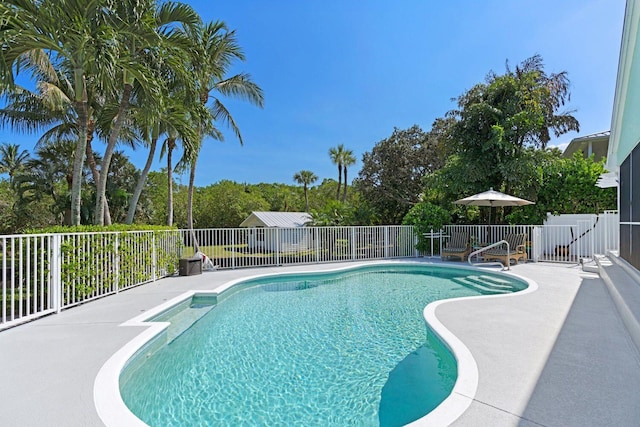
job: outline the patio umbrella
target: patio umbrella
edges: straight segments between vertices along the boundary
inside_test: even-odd
[[[461,199],[454,202],[456,204],[464,205],[487,206],[491,207],[500,206],[523,206],[535,203],[530,201],[509,195],[496,191],[490,188],[490,190]],[[491,209],[489,212],[489,226],[491,223]]]

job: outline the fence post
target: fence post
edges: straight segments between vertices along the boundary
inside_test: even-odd
[[[606,210],[603,215],[604,215],[604,242],[605,242],[603,251],[605,256],[609,255],[608,254],[609,246],[609,226],[610,228],[609,219],[610,218]]]
[[[51,290],[52,307],[57,314],[61,311],[62,301],[62,287],[63,287],[61,275],[62,256],[61,243],[61,234],[53,234],[51,237],[51,247],[50,251],[51,261],[51,282],[50,286]]]
[[[388,259],[389,257],[389,226],[385,226],[384,229],[384,255],[385,259]]]
[[[151,240],[152,246],[152,281],[156,282],[157,278],[156,274],[157,266],[157,257],[156,244],[155,233],[151,230],[152,242]]]
[[[119,238],[120,234],[116,233],[115,235],[114,250],[114,276],[115,294],[119,293],[120,273],[120,267],[119,244]]]
[[[541,233],[542,227],[534,227],[532,234],[533,234],[532,239],[532,257],[534,262],[538,262],[540,256],[542,241],[541,237]]]
[[[275,240],[276,259],[276,266],[280,266],[280,252],[282,240],[281,232],[281,228],[275,228],[275,232],[276,236],[275,235],[276,242]]]
[[[6,290],[7,292],[7,263],[6,242],[6,238],[2,237],[2,243],[1,247],[2,251],[2,276],[0,280],[2,280],[2,286],[1,290],[2,300],[1,299],[2,307],[1,305],[2,310],[1,319],[2,323],[6,323],[7,321]]]
[[[352,225],[350,228],[350,234],[351,258],[352,260],[356,259],[356,250],[355,233],[355,229]]]
[[[236,264],[235,255],[236,252],[235,247],[235,229],[231,229],[230,231],[231,235],[231,247],[235,249],[233,250],[232,254],[231,265],[232,269],[235,269],[235,262]]]

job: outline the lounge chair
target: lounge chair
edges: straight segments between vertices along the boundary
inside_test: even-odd
[[[502,262],[505,266],[510,265],[510,261],[513,259],[516,263],[520,260],[527,260],[526,242],[527,236],[526,234],[520,234],[510,233],[505,236],[503,240],[506,240],[509,244],[509,252],[507,253],[506,245],[488,250],[482,253],[482,255],[485,261],[491,261],[496,260]]]
[[[441,258],[443,260],[447,257],[455,257],[460,258],[461,261],[464,261],[465,257],[470,253],[469,233],[465,232],[452,232],[448,242],[447,242],[446,246],[442,249]]]

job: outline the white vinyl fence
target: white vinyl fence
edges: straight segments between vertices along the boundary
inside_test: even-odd
[[[591,259],[597,254],[606,254],[610,251],[617,250],[619,242],[619,224],[617,211],[608,211],[598,215],[569,215],[549,216],[544,225],[536,227],[533,246],[534,250],[533,259],[537,261],[569,262],[576,263],[585,258]]]
[[[194,237],[203,253],[209,256],[218,268],[235,268],[409,257],[416,256],[414,231],[412,226],[380,226],[376,227],[311,227],[288,229],[257,228],[118,232],[22,235],[0,236],[0,280],[0,330],[45,315],[176,273],[180,258],[193,255]]]

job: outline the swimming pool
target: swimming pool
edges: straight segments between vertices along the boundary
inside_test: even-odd
[[[123,400],[135,414],[149,425],[290,425],[330,424],[335,425],[401,425],[419,418],[434,408],[450,394],[457,377],[455,358],[435,335],[427,331],[422,311],[427,304],[442,299],[513,292],[527,287],[522,281],[477,271],[433,266],[397,264],[354,269],[333,273],[294,275],[261,278],[237,284],[217,297],[195,298],[181,309],[165,312],[159,319],[178,324],[196,312],[199,319],[192,326],[167,332],[165,338],[170,342],[151,351],[146,349],[130,362],[119,379]]]

